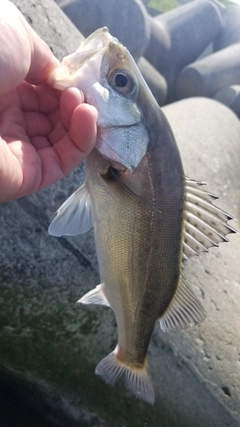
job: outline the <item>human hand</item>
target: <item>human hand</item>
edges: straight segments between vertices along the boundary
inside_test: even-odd
[[[62,92],[52,89],[46,82],[52,70],[58,65],[58,61],[44,42],[32,29],[15,6],[7,0],[1,0],[0,7],[0,133],[0,202],[6,202],[42,189],[69,174],[90,152],[94,146],[96,137],[96,125],[97,113],[94,107],[85,104],[83,95],[77,88],[69,88]]]

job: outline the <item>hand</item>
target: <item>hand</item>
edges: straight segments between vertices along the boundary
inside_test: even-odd
[[[52,89],[46,82],[51,72],[58,64],[57,60],[43,41],[32,29],[15,6],[7,0],[1,0],[0,7],[0,136],[0,202],[6,202],[42,189],[69,174],[90,152],[94,147],[96,136],[96,127],[97,113],[94,107],[85,104],[83,95],[77,88],[69,88],[62,92]]]

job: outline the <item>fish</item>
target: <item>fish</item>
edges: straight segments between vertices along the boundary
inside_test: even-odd
[[[83,233],[94,227],[94,232],[101,283],[78,301],[83,304],[97,304],[111,307],[116,317],[118,340],[117,347],[97,365],[96,371],[108,384],[113,385],[122,377],[125,381],[126,388],[143,401],[154,404],[155,396],[147,360],[147,351],[156,322],[163,331],[192,327],[202,322],[206,315],[204,308],[187,283],[185,276],[185,264],[188,259],[228,240],[227,235],[236,232],[227,222],[234,218],[213,203],[218,197],[203,189],[203,182],[193,180],[185,176],[180,154],[170,125],[143,78],[129,51],[105,28],[101,28],[87,38],[76,52],[64,58],[60,66],[54,70],[48,82],[59,91],[72,86],[79,88],[84,94],[86,102],[96,107],[98,111],[97,136],[96,146],[86,160],[86,181],[59,209],[49,228],[49,234],[56,236],[72,236]]]

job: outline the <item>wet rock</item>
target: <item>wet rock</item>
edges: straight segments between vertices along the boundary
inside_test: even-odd
[[[240,34],[239,30],[240,26],[240,6],[233,4],[224,9],[222,14],[223,18],[223,27],[221,31],[214,42],[214,47],[215,51],[222,49],[232,44],[240,42]]]
[[[98,28],[107,26],[111,34],[118,38],[121,42],[124,45],[128,48],[135,59],[139,59],[139,57],[143,55],[149,42],[150,36],[150,31],[147,14],[145,8],[140,0],[125,0],[108,2],[110,0],[93,0],[89,1],[79,0],[68,0],[60,3],[61,8],[76,26],[84,35],[86,37]]]
[[[151,25],[151,37],[149,45],[144,56],[163,74],[167,81],[169,90],[168,95],[168,102],[175,99],[174,93],[175,81],[180,71],[187,65],[195,60],[201,53],[214,39],[218,34],[222,26],[221,8],[213,2],[206,0],[196,0],[171,11],[150,19]]]
[[[193,369],[195,373],[221,404],[229,409],[233,417],[240,422],[240,392],[239,351],[240,333],[239,326],[240,308],[239,304],[240,296],[240,266],[239,262],[240,234],[230,236],[231,244],[220,244],[219,248],[211,249],[209,254],[205,254],[198,258],[192,259],[185,271],[187,280],[200,297],[207,313],[207,319],[201,326],[185,332],[175,333],[168,335],[164,333],[163,338],[166,343],[172,342],[178,355],[183,355]],[[178,143],[187,175],[198,180],[203,180],[208,183],[206,189],[220,196],[220,200],[216,204],[234,215],[239,222],[240,216],[240,170],[239,166],[240,152],[240,124],[235,114],[223,105],[215,101],[204,98],[192,98],[167,106],[163,109],[173,129]],[[232,221],[232,225],[239,229],[239,225]]]
[[[159,105],[162,106],[165,104],[167,93],[167,85],[166,81],[162,75],[143,57],[141,57],[137,63],[140,70],[142,74]]]
[[[235,44],[197,61],[184,68],[180,74],[176,86],[176,97],[179,99],[196,96],[200,96],[213,97],[218,90],[226,86],[231,85],[240,84],[240,44]]]
[[[105,307],[81,306],[75,303],[84,293],[99,283],[99,277],[92,232],[73,238],[56,238],[48,236],[47,229],[57,207],[84,181],[84,169],[80,166],[64,180],[37,194],[0,206],[1,240],[0,263],[0,388],[7,384],[41,415],[47,425],[62,427],[93,426],[129,426],[133,427],[154,426],[171,427],[175,426],[200,427],[239,426],[240,394],[238,360],[239,327],[239,268],[237,235],[232,245],[225,245],[192,262],[186,269],[187,279],[203,303],[208,313],[208,319],[202,326],[189,331],[160,335],[156,329],[149,351],[149,361],[157,397],[156,404],[153,408],[131,396],[121,385],[112,389],[94,374],[95,365],[116,346],[116,324],[111,310]],[[210,182],[209,189],[222,195],[221,206],[239,217],[239,121],[227,108],[213,101],[191,99],[167,106],[165,111],[174,129],[182,153],[187,175]],[[51,0],[14,0],[32,25],[51,47],[60,59],[78,47],[80,37],[76,29]]]
[[[221,89],[215,94],[214,99],[226,105],[227,106],[240,117],[240,85],[233,85],[235,86],[226,87]]]

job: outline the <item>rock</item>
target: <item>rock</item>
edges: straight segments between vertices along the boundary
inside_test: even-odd
[[[234,86],[226,87],[221,89],[215,94],[214,99],[224,104],[230,108],[231,110],[237,114],[240,119],[240,85],[232,85]]]
[[[180,99],[197,96],[202,96],[211,97],[220,89],[229,85],[236,85],[240,84],[240,63],[239,59],[240,51],[240,43],[228,47],[211,55],[197,61],[184,68],[180,74],[176,86],[176,97]]]
[[[223,27],[219,34],[214,42],[214,50],[217,51],[223,49],[232,44],[240,42],[240,35],[239,31],[240,23],[240,5],[231,5],[226,7],[222,14],[223,18]]]
[[[47,2],[46,0],[43,2],[23,0],[13,0],[12,3],[14,3],[25,16],[27,20],[34,28],[37,33],[46,41],[56,57],[60,60],[69,53],[73,52],[78,48],[80,43],[84,40],[84,36],[73,26],[71,26],[71,31],[69,31],[69,20],[64,13],[59,10],[58,6],[51,1]]]
[[[109,2],[109,0],[93,0],[89,1],[81,0],[66,0],[60,4],[61,8],[76,26],[84,35],[86,37],[98,28],[107,26],[111,34],[119,39],[121,43],[127,47],[135,59],[139,59],[144,53],[149,42],[150,36],[150,29],[147,14],[145,8],[140,0],[122,0]]]
[[[142,74],[157,101],[160,106],[162,106],[165,104],[167,92],[167,85],[166,81],[162,75],[143,57],[141,57],[137,63],[140,70]]]
[[[171,11],[150,19],[151,27],[151,37],[149,45],[146,51],[145,56],[148,60],[166,78],[168,85],[168,103],[175,99],[174,90],[176,79],[180,71],[187,65],[195,60],[208,45],[212,42],[219,32],[222,26],[222,20],[219,6],[214,3],[207,0],[196,0]]]
[[[39,193],[0,206],[1,240],[0,263],[0,405],[4,398],[3,394],[6,386],[23,400],[26,406],[30,405],[41,416],[42,426],[75,427],[129,426],[133,427],[154,426],[171,427],[175,426],[200,427],[239,426],[239,381],[238,356],[239,330],[238,326],[239,312],[239,257],[236,243],[215,249],[209,254],[193,261],[186,269],[187,279],[201,299],[205,292],[204,304],[208,312],[208,320],[201,327],[185,332],[172,333],[159,336],[158,331],[154,334],[149,351],[150,365],[158,400],[153,408],[131,396],[121,385],[112,389],[94,374],[95,367],[101,358],[114,348],[116,343],[116,326],[114,316],[108,308],[76,305],[76,300],[99,282],[99,277],[92,231],[76,238],[53,238],[48,235],[47,228],[57,208],[80,184],[84,178],[84,169],[80,166],[64,180]],[[239,122],[230,110],[218,103],[206,99],[196,101],[191,99],[166,107],[165,111],[172,123],[179,142],[187,172],[190,176],[211,182],[210,189],[223,194],[221,205],[236,215],[239,190]],[[76,48],[79,42],[78,32],[57,6],[49,0],[14,0],[39,34],[52,48],[54,53],[60,58]],[[25,424],[34,426],[40,423],[32,421]],[[15,416],[11,410],[7,417]],[[3,410],[1,404],[0,423]],[[211,273],[206,275],[205,268]],[[16,408],[14,399],[12,407]]]
[[[187,281],[200,296],[207,313],[207,319],[201,326],[185,332],[161,335],[166,344],[173,343],[177,355],[182,355],[198,377],[224,407],[228,409],[234,418],[240,423],[240,388],[239,353],[240,331],[239,327],[240,307],[240,266],[239,261],[240,235],[229,236],[232,244],[220,244],[219,248],[211,249],[210,253],[194,259],[185,269]],[[239,222],[240,216],[240,170],[239,166],[240,152],[240,124],[238,119],[228,108],[213,100],[202,98],[192,98],[167,106],[163,109],[174,131],[181,153],[187,176],[199,180],[203,180],[208,183],[206,189],[221,196],[217,204],[233,214]],[[239,229],[239,225],[233,222],[233,226]],[[225,422],[219,422],[222,427]]]

